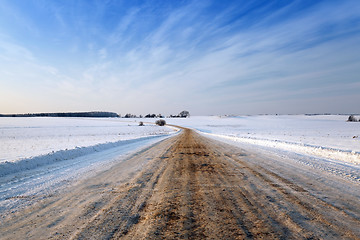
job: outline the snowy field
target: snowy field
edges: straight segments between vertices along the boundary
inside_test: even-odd
[[[90,153],[107,149],[128,143],[130,141],[140,140],[146,138],[167,135],[173,133],[174,129],[166,127],[161,127],[151,124],[141,127],[135,122],[123,122],[122,119],[112,118],[104,118],[100,119],[88,118],[0,118],[0,176],[21,170],[28,169],[58,161],[65,160],[85,155]]]
[[[139,121],[154,122],[156,119],[131,119],[111,118],[105,119],[83,118],[0,118],[0,176],[20,170],[28,169],[54,162],[73,158],[125,144],[129,141],[135,141],[152,137],[168,135],[175,132],[173,128],[161,127],[151,124],[141,127],[137,126]],[[348,116],[334,115],[318,115],[314,116],[296,115],[264,115],[258,116],[221,117],[216,116],[204,117],[194,117],[183,119],[166,119],[167,123],[193,128],[206,135],[232,141],[277,149],[303,154],[312,155],[356,164],[360,164],[360,122],[346,122]]]
[[[169,119],[167,123],[193,128],[206,135],[230,140],[235,142],[244,143],[271,148],[332,159],[355,164],[360,164],[360,122],[346,122],[348,116],[334,115],[316,115],[312,116],[300,115],[260,115],[258,116],[220,117],[216,116],[210,117],[193,117],[186,119]]]

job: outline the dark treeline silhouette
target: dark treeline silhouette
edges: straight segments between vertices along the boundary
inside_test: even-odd
[[[163,118],[165,117],[161,114],[149,114],[145,115],[145,118]]]
[[[161,114],[150,114],[150,113],[146,115],[140,115],[138,116],[135,114],[128,113],[124,115],[123,118],[155,118],[164,118],[165,116]],[[172,118],[185,118],[190,117],[190,113],[187,111],[183,111],[176,115],[170,115],[167,117]]]
[[[113,112],[106,112],[95,111],[91,112],[70,112],[48,113],[37,113],[15,114],[0,114],[0,117],[79,117],[100,118],[120,117],[122,116],[118,114]],[[161,114],[153,114],[141,115],[137,116],[136,114],[126,113],[128,114],[123,115],[123,118],[164,118],[165,116]],[[190,117],[190,113],[187,111],[183,111],[176,115],[171,115],[167,117],[171,118],[185,118]]]
[[[147,118],[164,118],[164,116],[160,114],[148,114],[144,116],[142,115],[137,116],[136,114],[134,114],[128,113],[124,115],[123,118],[144,118],[142,117]]]
[[[133,114],[128,113],[123,116],[125,118],[137,118],[137,116]]]
[[[183,111],[181,112],[177,115],[171,115],[168,117],[173,118],[185,118],[190,117],[190,113],[187,111]]]
[[[136,114],[135,114],[128,113],[124,115],[123,118],[163,118],[165,117],[161,114],[148,114],[144,116],[142,115],[137,116]]]
[[[116,113],[110,112],[66,112],[62,113],[37,113],[17,114],[0,114],[0,117],[80,117],[99,118],[119,117],[120,116]]]

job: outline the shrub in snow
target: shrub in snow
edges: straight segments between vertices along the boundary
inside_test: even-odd
[[[350,115],[347,121],[350,122],[355,122],[358,120],[352,115]]]
[[[144,126],[144,124],[141,120],[139,123],[139,126]]]
[[[155,122],[156,125],[163,126],[166,124],[166,121],[162,119],[158,120]]]

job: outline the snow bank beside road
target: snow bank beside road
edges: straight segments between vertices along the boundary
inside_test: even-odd
[[[62,150],[43,155],[33,157],[24,159],[15,162],[11,162],[5,161],[7,162],[0,163],[0,177],[10,174],[19,172],[21,171],[33,169],[42,166],[62,161],[76,158],[90,154],[96,152],[98,152],[112,148],[124,145],[159,137],[163,136],[165,135],[158,135],[160,136],[155,136],[139,138],[138,139],[126,140],[101,144],[93,145],[95,146],[81,147],[77,147],[74,149],[66,150]]]
[[[178,130],[176,129],[148,124],[148,125],[139,127],[137,122],[132,122],[124,121],[120,118],[95,119],[91,118],[0,118],[0,177],[21,171],[31,169],[61,161],[72,159],[99,151],[108,149],[161,136],[168,136]]]
[[[95,119],[83,118],[0,118],[0,163],[6,161],[13,162],[59,151],[92,146],[96,145],[151,136],[171,134],[174,130],[167,127],[161,127],[153,125],[147,125],[140,128],[136,122],[125,122],[120,118]]]
[[[64,190],[70,185],[75,184],[79,181],[87,179],[109,169],[118,164],[128,160],[132,155],[145,150],[155,145],[159,142],[173,136],[172,134],[144,138],[133,140],[125,141],[120,145],[94,152],[89,151],[88,154],[64,161],[59,161],[32,169],[27,171],[22,171],[0,177],[0,219],[3,217],[2,213],[7,212],[12,212],[17,211],[24,207],[28,206],[42,199],[47,198]],[[134,163],[131,168],[126,164],[126,168],[121,170],[126,174],[136,169],[140,169],[151,159],[145,159],[140,163]]]
[[[195,129],[206,134],[241,143],[244,143],[284,150],[286,151],[315,156],[345,162],[356,164],[360,164],[360,123],[354,122],[346,122],[348,116],[340,115],[316,115],[312,116],[302,115],[257,115],[255,116],[221,117],[217,116],[205,117],[193,117],[186,119],[170,119],[166,121],[170,123]]]
[[[353,151],[344,151],[344,150],[328,148],[320,146],[313,146],[304,144],[302,145],[295,143],[278,141],[278,140],[254,139],[255,138],[236,137],[216,134],[206,133],[202,132],[203,134],[210,135],[238,142],[248,143],[249,144],[253,144],[261,146],[274,148],[297,153],[321,157],[335,160],[347,162],[355,164],[360,164],[360,153]]]

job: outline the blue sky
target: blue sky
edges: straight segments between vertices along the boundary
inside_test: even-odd
[[[0,113],[76,111],[105,110],[124,114],[128,112],[139,114],[154,113],[173,114],[185,109],[194,115],[226,114],[291,113],[345,113],[360,112],[360,4],[358,0],[296,1],[218,1],[94,1],[0,0]]]

